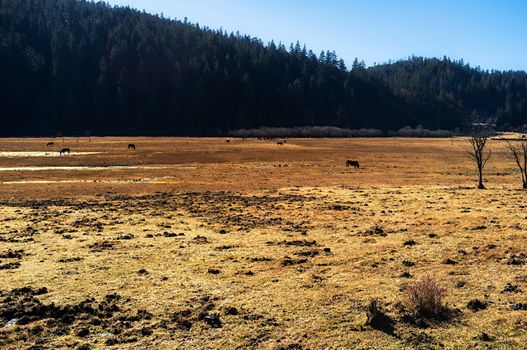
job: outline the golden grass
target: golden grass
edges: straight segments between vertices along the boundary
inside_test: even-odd
[[[22,258],[0,258],[0,265],[18,260],[20,268],[0,270],[0,303],[13,288],[46,287],[50,292],[37,296],[43,304],[74,305],[87,298],[103,299],[106,294],[119,293],[119,310],[108,325],[89,325],[89,317],[76,317],[66,334],[57,334],[57,328],[42,319],[23,325],[0,329],[0,348],[17,350],[37,343],[45,348],[73,348],[87,343],[93,349],[110,347],[105,341],[115,339],[115,349],[293,349],[522,348],[527,340],[527,311],[513,310],[510,305],[526,303],[527,275],[523,261],[527,262],[525,193],[503,143],[492,140],[493,155],[487,169],[487,190],[477,190],[473,165],[463,150],[461,139],[391,139],[289,140],[284,148],[270,142],[250,140],[143,138],[94,138],[78,140],[66,139],[63,145],[82,152],[106,152],[92,155],[0,159],[0,168],[38,166],[137,166],[112,170],[0,171],[0,252],[23,250]],[[424,276],[434,276],[447,291],[446,304],[462,313],[446,322],[432,322],[426,330],[401,321],[398,304],[403,286]],[[375,297],[396,321],[396,338],[365,326],[367,305]],[[46,151],[45,139],[0,139],[0,151]],[[138,310],[147,310],[153,317],[136,319],[122,332],[114,331],[120,315],[132,315]],[[466,307],[473,298],[489,303],[487,309],[475,313]],[[214,329],[199,313],[218,314],[223,326]],[[191,329],[178,326],[177,314],[188,310]],[[362,169],[346,169],[345,159],[359,160]],[[85,337],[75,335],[84,326],[91,330]],[[503,292],[509,282],[521,291]],[[135,142],[138,151],[127,151],[126,144]],[[30,332],[37,324],[44,328],[37,335]],[[491,335],[491,342],[480,339],[482,332]],[[231,306],[239,311],[235,316],[227,313]],[[140,333],[144,327],[152,329],[152,334]],[[411,278],[400,277],[403,272],[410,272]],[[416,245],[404,245],[411,239]],[[59,149],[63,140],[56,140]]]

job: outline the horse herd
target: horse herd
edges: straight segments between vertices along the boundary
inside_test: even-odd
[[[347,160],[345,164],[347,168],[348,167],[353,167],[357,169],[360,169],[360,165],[358,161],[352,160]],[[62,148],[59,152],[60,155],[66,154],[70,154],[72,149],[68,148]],[[283,146],[286,144],[287,140],[283,139],[282,140],[278,140],[276,141],[278,146]],[[136,149],[136,145],[132,143],[128,144],[127,149],[131,149],[135,150]],[[46,147],[51,147],[55,145],[55,143],[53,142],[48,142]],[[230,142],[230,140],[226,140],[226,142]]]
[[[72,153],[70,148],[63,148],[59,151],[59,155],[68,154]],[[136,145],[131,143],[126,147],[129,149],[136,149]],[[53,142],[48,142],[47,145],[47,147],[52,147],[56,144]]]

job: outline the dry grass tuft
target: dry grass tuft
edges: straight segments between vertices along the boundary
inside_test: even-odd
[[[417,282],[406,287],[403,292],[402,301],[408,312],[415,316],[426,318],[436,318],[446,310],[446,307],[444,303],[444,299],[447,294],[447,290],[439,285],[437,281],[429,277],[425,277]]]

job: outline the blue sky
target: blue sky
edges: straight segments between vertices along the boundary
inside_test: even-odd
[[[322,50],[335,50],[340,58],[344,59],[349,67],[356,56],[370,65],[412,56],[441,57],[445,55],[454,59],[462,59],[473,66],[479,65],[484,69],[515,70],[527,70],[527,0],[327,0],[107,0],[110,4],[125,5],[152,13],[162,13],[167,17],[181,19],[188,17],[189,21],[216,29],[221,27],[229,32],[234,31],[260,38],[266,43],[272,39],[287,45],[298,40],[318,54]]]

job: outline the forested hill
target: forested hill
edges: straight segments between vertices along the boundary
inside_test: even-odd
[[[349,68],[332,52],[314,53],[299,45],[265,44],[254,38],[201,27],[195,24],[167,19],[125,8],[112,7],[103,3],[72,0],[0,0],[0,135],[45,135],[90,133],[97,135],[217,135],[235,129],[265,126],[286,127],[309,125],[329,125],[355,129],[362,128],[397,129],[407,125],[449,129],[462,126],[465,119],[475,111],[482,115],[497,116],[501,124],[516,126],[527,123],[527,76],[525,72],[487,72],[448,60],[414,58],[404,61],[367,68],[357,60]]]

